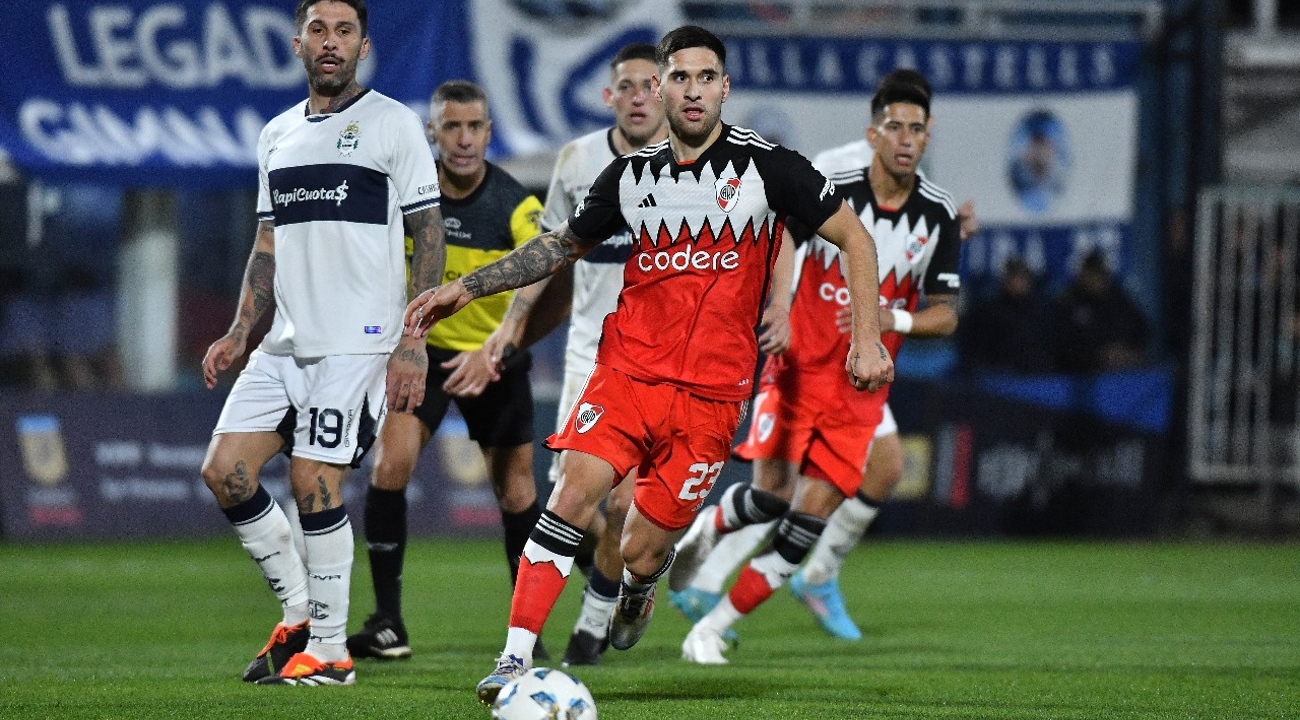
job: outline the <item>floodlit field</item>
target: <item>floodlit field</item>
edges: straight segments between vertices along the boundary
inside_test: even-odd
[[[856,644],[829,639],[785,590],[738,627],[742,640],[728,667],[700,668],[677,659],[687,624],[663,598],[646,639],[630,652],[609,651],[601,666],[576,672],[592,689],[602,719],[727,718],[1107,718],[1300,718],[1300,547],[1281,545],[1054,544],[890,542],[866,544],[853,556],[842,584],[867,637]],[[406,610],[415,656],[405,663],[358,663],[358,685],[351,688],[254,687],[238,678],[278,617],[273,599],[233,537],[213,541],[122,545],[0,545],[0,718],[217,718],[488,718],[472,693],[503,641],[509,599],[502,550],[497,542],[418,541],[408,552]],[[578,605],[580,582],[572,582],[544,635],[549,648],[561,654]],[[357,550],[352,627],[357,627],[372,607],[364,549]]]

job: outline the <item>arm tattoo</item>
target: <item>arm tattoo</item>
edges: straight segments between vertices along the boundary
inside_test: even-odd
[[[274,291],[275,263],[273,236],[270,243],[263,243],[264,235],[273,233],[273,225],[268,222],[263,222],[258,225],[257,237],[245,271],[244,282],[240,295],[238,315],[232,333],[242,341],[265,312],[274,302]]]
[[[462,282],[467,291],[475,298],[485,297],[507,290],[523,287],[553,274],[563,267],[574,262],[588,250],[598,244],[580,238],[571,232],[567,223],[554,230],[539,235],[502,258],[463,277]]]
[[[413,363],[423,371],[427,372],[428,356],[423,347],[419,348],[412,348],[399,346],[394,356],[397,360]]]
[[[444,221],[440,210],[435,207],[409,214],[404,217],[404,229],[413,242],[413,253],[411,264],[410,283],[415,292],[441,284],[446,260],[446,248],[444,236]]]

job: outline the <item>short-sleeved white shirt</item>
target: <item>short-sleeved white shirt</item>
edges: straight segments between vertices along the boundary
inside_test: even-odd
[[[565,358],[566,370],[586,374],[593,367],[605,317],[616,309],[618,295],[623,285],[624,266],[631,253],[632,241],[630,230],[625,229],[594,248],[575,264],[572,306]],[[544,230],[551,231],[570,218],[574,209],[586,196],[596,178],[618,155],[612,144],[611,128],[590,133],[567,144],[560,150],[547,194],[541,225]]]
[[[305,357],[390,353],[399,340],[406,297],[403,215],[439,205],[440,197],[436,166],[419,117],[404,105],[369,89],[333,114],[308,115],[306,103],[299,104],[270,121],[261,134],[258,149],[260,184],[258,220],[275,222],[275,312],[274,323],[260,347],[269,354]]]

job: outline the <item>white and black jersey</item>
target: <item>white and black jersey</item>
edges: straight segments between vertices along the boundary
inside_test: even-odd
[[[630,229],[625,227],[581,258],[574,266],[572,306],[565,356],[566,367],[587,375],[594,363],[605,317],[616,309],[618,294],[623,284],[623,272],[633,244]],[[543,230],[553,230],[567,220],[581,201],[586,197],[595,179],[619,154],[613,145],[614,127],[587,134],[565,145],[559,153],[548,191],[541,223]]]
[[[439,205],[440,196],[436,166],[419,117],[405,105],[368,89],[334,113],[311,115],[305,102],[272,119],[261,134],[258,150],[260,183],[258,220],[275,222],[275,318],[261,347],[266,353],[302,357],[389,353],[399,341],[406,298],[403,215]]]
[[[912,192],[900,207],[887,207],[880,204],[872,191],[869,180],[870,167],[834,174],[831,179],[873,237],[877,250],[881,305],[891,309],[916,310],[922,294],[956,294],[960,288],[960,230],[956,208],[950,195],[919,174]],[[803,286],[802,274],[812,261],[828,267],[838,264],[838,248],[809,231],[806,226],[792,224],[791,231],[797,242],[810,238],[801,248],[796,263],[796,289]],[[903,337],[895,333],[886,333],[884,340],[891,353],[896,353]],[[796,290],[796,303],[800,293]]]
[[[757,352],[756,333],[786,217],[797,217],[807,226],[818,228],[843,205],[836,189],[799,153],[767,142],[751,130],[723,124],[720,137],[692,162],[677,162],[668,140],[618,159],[602,172],[569,221],[570,230],[582,238],[607,238],[630,226],[634,243],[624,271],[624,283],[615,312],[606,318],[597,360],[643,381],[672,383],[704,397],[721,400],[748,399]]]

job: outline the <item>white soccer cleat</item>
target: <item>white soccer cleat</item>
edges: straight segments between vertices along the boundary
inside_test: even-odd
[[[682,645],[682,658],[689,662],[705,665],[723,665],[729,662],[723,653],[727,645],[721,634],[712,628],[696,625],[691,630],[686,637]]]
[[[669,589],[675,592],[679,592],[689,587],[721,536],[716,526],[717,514],[721,512],[721,507],[714,505],[700,513],[687,532],[677,543],[675,559],[669,571]]]

